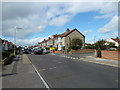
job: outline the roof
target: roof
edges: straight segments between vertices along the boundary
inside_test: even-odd
[[[94,45],[92,44],[85,43],[87,44],[84,45],[89,46]]]
[[[74,29],[69,31],[68,31],[61,34],[60,33],[60,37],[63,37],[69,34],[74,31]]]
[[[76,31],[82,35],[84,38],[85,36],[81,33],[75,28],[75,29],[69,31],[61,34],[60,36],[63,37],[65,37],[74,31]]]
[[[8,45],[13,45],[13,43],[11,42],[7,42]]]
[[[52,36],[55,36],[52,38],[48,38],[48,39],[41,42],[38,44],[44,43],[50,40],[60,37],[65,37],[71,33],[76,30],[76,31],[82,35],[84,38],[85,36],[81,33],[75,28],[76,29],[70,30],[61,34],[56,35],[58,34]],[[67,28],[67,30],[68,30],[68,29]]]
[[[118,37],[116,38],[110,38],[113,40],[118,43],[120,43],[120,39]]]

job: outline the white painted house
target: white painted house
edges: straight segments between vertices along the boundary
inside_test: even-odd
[[[116,44],[114,45],[118,47],[120,43],[120,39],[117,37],[115,38],[111,38],[106,40],[108,43],[106,45],[110,42],[112,42]]]

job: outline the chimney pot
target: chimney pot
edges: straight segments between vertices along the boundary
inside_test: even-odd
[[[66,31],[66,32],[70,31],[68,27]]]

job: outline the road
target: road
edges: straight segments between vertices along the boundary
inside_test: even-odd
[[[118,88],[118,68],[109,66],[96,64],[82,61],[75,60],[62,57],[54,55],[39,55],[29,54],[26,56],[28,56],[32,63],[37,69],[38,71],[49,85],[50,87],[55,88]]]

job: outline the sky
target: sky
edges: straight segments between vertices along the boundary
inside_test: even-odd
[[[47,39],[50,35],[51,36],[55,34],[60,34],[66,31],[67,27],[71,30],[75,28],[85,35],[85,39],[86,43],[92,43],[95,41],[102,39],[114,38],[118,36],[118,3],[116,2],[2,2],[2,34],[0,34],[0,38],[5,39],[14,43],[14,39],[15,27],[19,27],[23,29],[16,29],[16,44],[24,46],[25,45],[36,45],[39,41],[40,43],[43,39]]]

